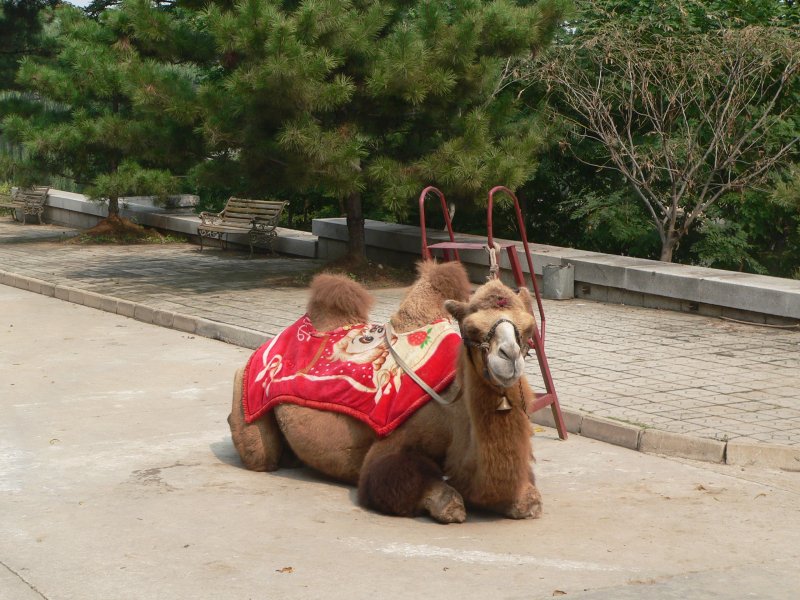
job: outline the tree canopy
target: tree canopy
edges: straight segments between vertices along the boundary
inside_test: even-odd
[[[171,173],[184,173],[203,157],[202,144],[195,128],[198,111],[194,102],[194,89],[202,75],[195,66],[170,61],[170,52],[181,53],[180,43],[190,43],[182,31],[169,29],[171,23],[151,19],[150,28],[162,27],[161,35],[170,37],[170,44],[157,44],[155,39],[134,37],[136,19],[145,11],[148,18],[159,16],[146,1],[128,2],[124,11],[106,11],[96,21],[70,5],[59,5],[43,34],[53,54],[43,57],[28,56],[20,63],[17,82],[28,94],[26,106],[5,117],[2,124],[4,134],[12,141],[22,145],[25,154],[20,169],[20,183],[27,183],[43,174],[62,174],[89,186],[91,195],[109,200],[109,214],[117,215],[119,196],[145,193],[159,196],[176,190]]]
[[[499,180],[514,188],[530,178],[536,167],[536,154],[542,143],[542,128],[537,111],[523,111],[511,88],[504,87],[503,73],[510,60],[534,55],[547,44],[564,14],[565,4],[557,0],[517,3],[506,0],[414,3],[377,1],[341,2],[310,0],[301,3],[245,0],[230,11],[213,5],[206,11],[208,26],[217,44],[222,73],[202,88],[205,133],[216,160],[202,166],[218,177],[223,172],[264,190],[274,187],[309,192],[316,191],[346,206],[353,253],[363,252],[363,200],[402,217],[409,209],[409,201],[426,183],[436,183],[471,201]]]
[[[198,191],[205,202],[230,195],[289,198],[330,214],[347,214],[352,254],[363,255],[363,216],[402,220],[414,217],[413,197],[428,183],[441,187],[465,217],[498,182],[522,192],[534,238],[545,243],[788,275],[800,264],[800,204],[798,200],[800,11],[795,0],[574,0],[574,10],[567,0],[345,0],[95,0],[84,12],[56,0],[0,0],[0,70],[5,77],[0,97],[0,176],[23,185],[58,173],[87,186],[92,195],[109,199],[112,211],[120,194]],[[458,227],[483,231],[484,226],[461,219]]]
[[[797,105],[800,82],[800,47],[796,7],[790,2],[761,1],[743,2],[684,0],[673,2],[592,0],[579,3],[580,11],[545,60],[530,64],[530,80],[539,81],[550,92],[554,111],[572,132],[562,138],[562,150],[591,168],[577,193],[585,197],[566,201],[572,216],[589,225],[606,223],[614,228],[613,236],[630,241],[645,237],[640,225],[648,220],[658,235],[661,260],[671,260],[682,241],[689,240],[700,257],[711,257],[735,231],[743,235],[731,206],[744,204],[752,192],[772,185],[776,176],[797,157],[800,134]],[[730,266],[729,259],[738,252],[738,265],[761,269],[745,252],[749,245],[740,235],[738,248],[730,246],[712,261]]]

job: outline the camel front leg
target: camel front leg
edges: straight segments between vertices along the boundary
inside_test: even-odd
[[[500,512],[506,516],[514,519],[537,518],[541,516],[542,508],[542,498],[537,488],[532,483],[526,483],[522,488],[516,498]]]
[[[358,488],[358,498],[361,505],[383,513],[401,516],[414,516],[427,513],[435,520],[441,523],[460,523],[466,519],[466,511],[462,497],[456,490],[443,481],[441,468],[431,459],[413,450],[386,447],[378,443],[373,446],[365,459],[361,472]]]

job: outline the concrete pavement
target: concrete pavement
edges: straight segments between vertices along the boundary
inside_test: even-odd
[[[691,314],[579,300],[545,303],[547,318],[547,351],[556,385],[571,430],[587,436],[646,451],[745,464],[756,462],[789,468],[800,468],[800,330],[742,324]],[[54,226],[25,226],[0,219],[0,282],[191,332],[251,347],[295,320],[305,309],[306,289],[288,285],[320,266],[318,260],[263,256],[248,261],[243,254],[213,250],[199,253],[196,246],[175,243],[161,246],[81,246],[60,241],[76,231]],[[403,293],[402,289],[374,290],[378,301],[372,318],[387,320]],[[535,386],[541,381],[532,360],[528,370]]]
[[[798,473],[673,459],[638,453],[578,436],[559,442],[551,429],[538,431],[534,440],[537,479],[546,505],[542,519],[516,522],[473,513],[464,525],[441,526],[424,519],[389,518],[359,509],[352,488],[326,482],[307,470],[284,470],[273,474],[253,473],[240,468],[226,428],[232,372],[249,356],[247,349],[0,285],[0,599],[19,600],[202,598],[511,598],[542,599],[562,595],[579,600],[705,598],[789,599],[800,596],[800,579],[796,567],[800,554],[800,479]]]

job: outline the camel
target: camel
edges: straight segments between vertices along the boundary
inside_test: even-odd
[[[356,485],[359,504],[385,514],[410,517],[428,514],[439,523],[460,523],[466,519],[468,507],[491,511],[512,519],[535,518],[541,515],[542,503],[532,469],[531,427],[526,409],[533,396],[522,369],[534,325],[533,306],[527,288],[515,292],[497,280],[488,281],[473,293],[464,268],[457,262],[441,263],[425,261],[418,265],[418,276],[389,322],[396,332],[410,331],[440,318],[453,318],[458,323],[463,341],[458,348],[456,378],[440,395],[442,402],[430,400],[390,434],[381,438],[368,425],[348,415],[284,403],[248,424],[242,406],[244,368],[235,374],[231,414],[228,418],[233,442],[245,467],[257,471],[271,471],[300,462],[336,480]],[[312,282],[307,314],[318,332],[367,322],[373,299],[362,286],[343,276],[320,274]]]

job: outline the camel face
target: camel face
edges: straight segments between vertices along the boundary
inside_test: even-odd
[[[524,357],[517,336],[517,331],[512,323],[503,320],[495,330],[495,334],[490,342],[490,346],[487,355],[487,368],[489,373],[501,387],[509,387],[519,379],[523,372],[524,366]]]
[[[533,326],[533,317],[525,311],[499,311],[491,310],[478,312],[466,316],[460,322],[461,329],[465,345],[482,351],[473,353],[474,360],[482,362],[481,368],[491,383],[503,388],[508,388],[515,384],[524,373],[524,361],[528,351],[527,342],[530,338]]]
[[[468,302],[447,301],[444,307],[458,320],[464,340],[464,344],[469,348],[480,349],[480,353],[473,351],[473,360],[482,361],[481,369],[492,383],[503,388],[512,387],[524,373],[524,362],[528,349],[528,343],[534,327],[534,320],[529,293],[523,288],[516,294],[497,280],[483,285]]]

